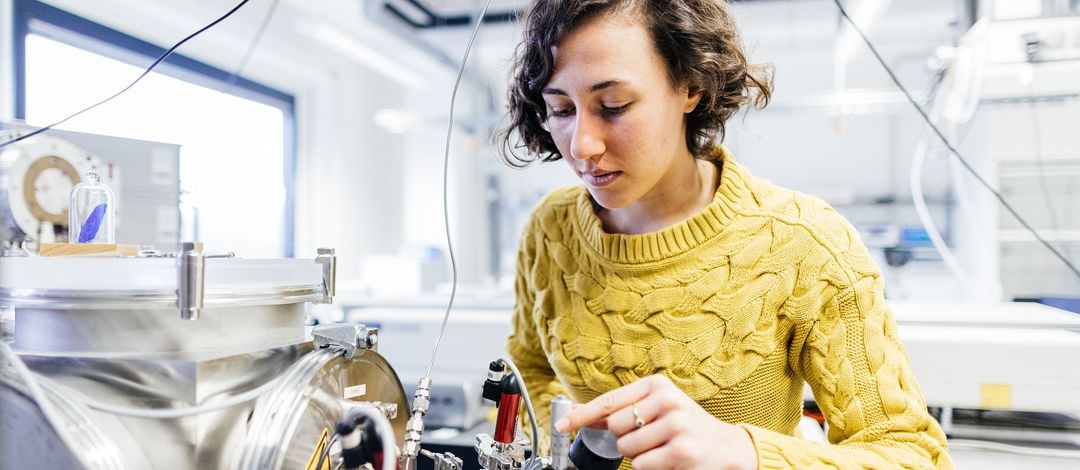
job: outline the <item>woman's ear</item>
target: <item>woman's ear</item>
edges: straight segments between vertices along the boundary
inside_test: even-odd
[[[688,85],[687,87],[688,91],[688,96],[687,101],[684,107],[684,114],[692,112],[696,108],[700,101],[702,97],[702,92],[700,88],[693,87]]]

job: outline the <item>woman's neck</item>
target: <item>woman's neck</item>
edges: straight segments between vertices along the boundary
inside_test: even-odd
[[[686,220],[699,213],[712,202],[720,180],[720,167],[715,163],[694,158],[684,165],[679,165],[670,173],[660,180],[654,188],[638,200],[624,208],[614,209],[600,208],[597,213],[603,224],[604,230],[609,233],[640,234],[658,231]]]

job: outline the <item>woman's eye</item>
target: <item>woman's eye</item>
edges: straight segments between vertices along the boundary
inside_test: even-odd
[[[550,115],[553,117],[565,117],[570,116],[573,112],[573,108],[564,108],[560,109],[551,109]]]
[[[612,116],[621,114],[625,112],[628,108],[629,104],[616,107],[603,106],[602,110],[604,114]]]

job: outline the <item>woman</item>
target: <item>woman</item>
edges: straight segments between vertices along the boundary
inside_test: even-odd
[[[510,140],[520,140],[533,159],[565,160],[585,185],[553,191],[534,212],[523,234],[519,251],[514,329],[507,348],[519,367],[546,430],[550,399],[562,393],[581,404],[557,428],[606,427],[618,436],[619,449],[638,468],[952,467],[943,432],[927,411],[884,299],[881,276],[854,229],[823,201],[755,178],[721,146],[725,121],[745,105],[765,106],[771,94],[767,71],[746,62],[730,12],[722,0],[553,0],[536,2],[526,14],[524,40],[518,49],[509,94],[511,124],[503,131],[504,159],[521,166],[532,159],[514,153]],[[805,381],[829,423],[829,444],[812,443],[796,437]]]

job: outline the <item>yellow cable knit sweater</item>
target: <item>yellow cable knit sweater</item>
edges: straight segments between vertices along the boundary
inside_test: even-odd
[[[952,468],[943,431],[927,410],[883,295],[882,277],[851,225],[822,200],[785,189],[751,175],[722,148],[721,182],[712,203],[692,218],[657,232],[639,235],[606,234],[584,186],[554,190],[533,213],[521,240],[517,271],[517,301],[508,349],[533,397],[546,449],[550,399],[561,393],[580,403],[651,374],[663,373],[716,418],[745,427],[754,439],[761,468],[851,467],[856,468]],[[802,410],[804,381],[809,384],[829,424],[829,446],[795,437]]]

